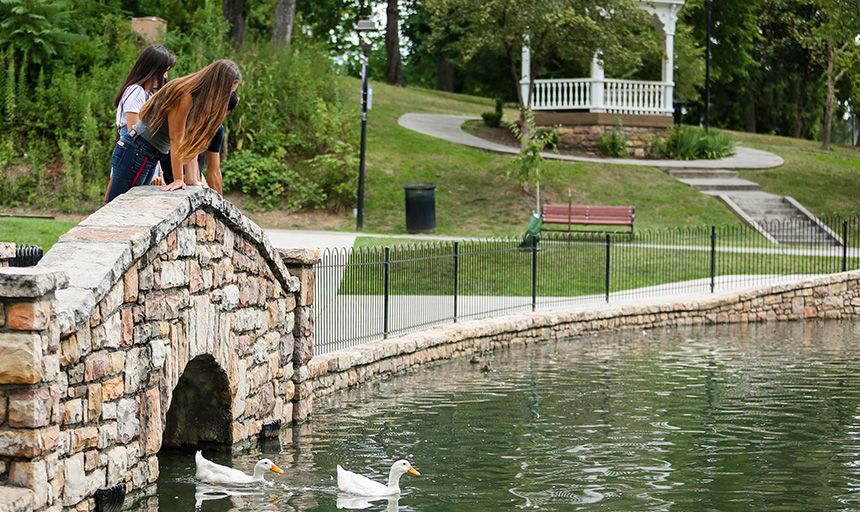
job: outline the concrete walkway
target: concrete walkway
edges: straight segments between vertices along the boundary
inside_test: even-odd
[[[689,161],[603,158],[593,157],[563,155],[552,152],[542,152],[543,158],[570,161],[610,163],[624,165],[651,166],[663,169],[767,169],[781,166],[785,161],[777,155],[764,151],[739,146],[735,155],[717,160],[693,160]],[[519,149],[491,142],[464,132],[460,126],[465,122],[471,120],[480,120],[480,117],[408,113],[397,119],[400,126],[434,137],[483,150],[508,154],[517,154]]]

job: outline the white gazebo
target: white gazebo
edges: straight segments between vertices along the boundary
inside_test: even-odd
[[[677,17],[686,0],[636,0],[636,5],[652,15],[652,22],[662,32],[666,56],[662,64],[662,80],[658,82],[614,79],[605,77],[604,70],[597,57],[592,60],[590,78],[568,79],[535,79],[530,108],[535,111],[571,111],[642,116],[671,116],[673,112],[673,70],[674,36]],[[525,100],[528,96],[530,78],[530,50],[523,47],[521,88]]]

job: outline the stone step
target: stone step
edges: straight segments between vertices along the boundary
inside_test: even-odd
[[[777,205],[752,205],[736,202],[738,206],[750,215],[763,218],[766,217],[776,219],[792,219],[805,218],[802,214],[795,209]]]
[[[761,188],[758,184],[750,181],[739,179],[697,179],[684,179],[678,180],[697,190],[702,191],[756,191]]]
[[[738,178],[737,171],[718,169],[663,169],[672,177],[705,194],[724,197],[732,206],[740,217],[758,224],[760,228],[779,243],[792,245],[809,244],[811,240],[814,245],[837,245],[836,241],[811,220],[799,209],[782,197],[760,191],[760,186],[756,183]]]
[[[680,180],[691,179],[734,179],[738,178],[738,171],[732,170],[710,169],[706,170],[686,169],[671,169],[665,171],[672,177]]]

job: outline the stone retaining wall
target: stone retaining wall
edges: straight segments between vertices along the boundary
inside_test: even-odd
[[[761,287],[740,293],[732,293],[686,303],[670,301],[645,305],[606,305],[592,308],[504,317],[451,325],[434,330],[366,344],[315,357],[308,366],[314,396],[319,397],[352,386],[435,361],[469,356],[481,351],[623,329],[709,324],[788,321],[810,319],[834,319],[860,316],[860,270],[830,275],[797,283]]]
[[[665,137],[674,118],[667,116],[633,115],[621,114],[580,112],[535,112],[535,121],[537,128],[557,131],[559,138],[559,148],[566,150],[577,150],[598,153],[598,142],[607,134],[617,130],[626,140],[628,157],[644,158],[649,147],[657,137]]]

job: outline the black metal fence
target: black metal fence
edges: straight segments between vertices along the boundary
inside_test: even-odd
[[[26,244],[18,244],[16,247],[16,256],[10,261],[9,265],[13,267],[27,267],[34,266],[39,262],[43,255],[43,250],[41,246]]]
[[[679,297],[723,291],[860,268],[860,221],[855,214],[844,219],[835,215],[820,220],[831,234],[822,235],[790,221],[763,226],[772,232],[790,233],[791,245],[774,243],[755,229],[744,225],[699,226],[657,230],[637,230],[632,241],[629,232],[545,233],[534,246],[526,245],[521,238],[450,241],[326,250],[315,271],[316,352],[322,353],[461,320],[521,312],[659,297]]]

